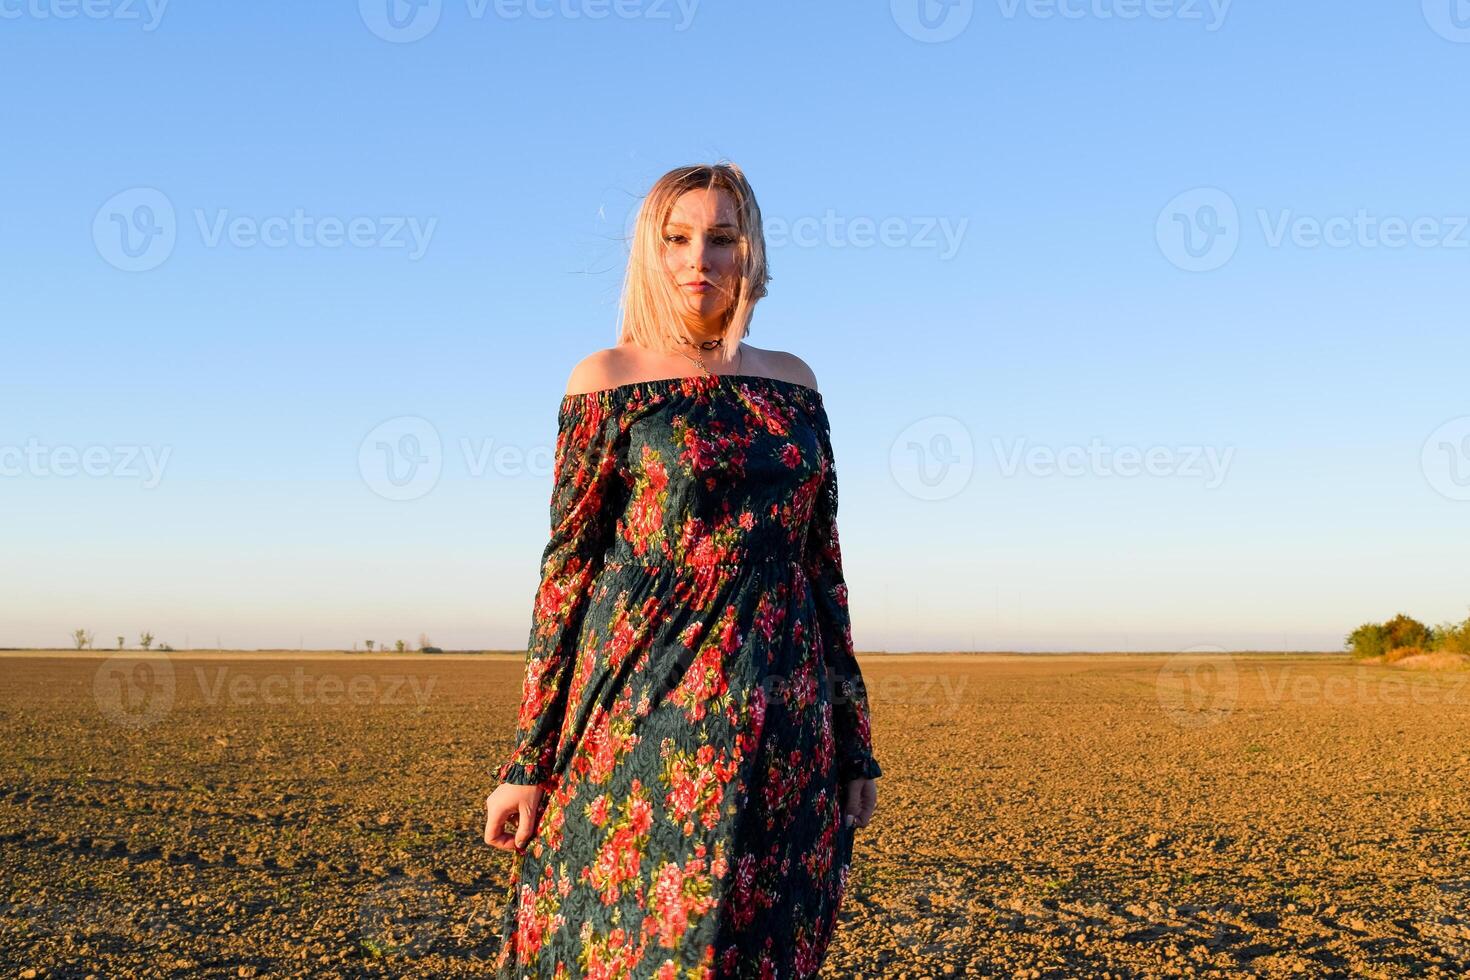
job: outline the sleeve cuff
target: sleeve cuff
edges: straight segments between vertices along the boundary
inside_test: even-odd
[[[861,778],[876,779],[883,775],[880,765],[875,758],[869,756],[860,758],[844,760],[838,766],[839,781],[846,782]]]
[[[495,774],[499,782],[520,785],[540,785],[545,782],[547,773],[539,767],[508,762],[499,767]]]

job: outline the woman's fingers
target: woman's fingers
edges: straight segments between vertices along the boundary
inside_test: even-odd
[[[521,850],[535,833],[541,793],[536,787],[523,787],[518,784],[503,784],[487,798],[486,807],[487,819],[484,838],[487,845],[506,850]],[[513,787],[515,791],[506,790],[507,786]]]
[[[849,826],[866,827],[871,819],[876,806],[876,781],[872,779],[856,779],[847,783],[844,788],[844,804],[843,809],[844,819]]]
[[[501,849],[510,849],[512,837],[505,829],[505,821],[508,813],[513,812],[505,806],[503,801],[498,801],[492,796],[487,801],[487,820],[484,838],[486,844]]]
[[[872,779],[864,779],[860,781],[861,787],[860,795],[861,799],[857,826],[866,827],[871,820],[876,806],[876,781]]]
[[[515,836],[515,846],[517,850],[522,850],[530,839],[535,829],[535,815],[534,810],[528,801],[522,800],[519,805],[519,816],[517,832]]]
[[[485,842],[493,848],[504,848],[504,827],[500,827],[501,821],[497,817],[496,811],[501,809],[495,803],[494,795],[485,799]]]

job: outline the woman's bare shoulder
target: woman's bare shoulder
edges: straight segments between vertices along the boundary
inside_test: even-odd
[[[647,378],[651,373],[658,375],[657,366],[653,364],[647,351],[633,344],[620,344],[616,346],[595,351],[581,359],[573,368],[566,385],[566,395],[572,395],[603,390]],[[740,374],[768,376],[818,389],[816,375],[803,359],[789,352],[762,349],[743,342],[744,360],[739,369]]]
[[[622,345],[592,352],[574,365],[566,385],[566,395],[572,395],[601,390],[621,384],[632,366],[633,353]]]
[[[818,384],[814,373],[804,360],[796,355],[788,352],[756,348],[748,344],[742,344],[749,358],[747,368],[742,368],[742,373],[761,374],[803,385],[818,391]]]

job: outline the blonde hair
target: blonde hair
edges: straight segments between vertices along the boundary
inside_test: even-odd
[[[683,303],[663,261],[663,229],[677,199],[689,190],[722,189],[731,196],[736,218],[739,260],[737,289],[727,310],[722,346],[707,355],[727,363],[748,331],[756,302],[767,295],[768,271],[761,213],[752,189],[740,168],[731,162],[675,168],[659,178],[645,196],[636,219],[620,307],[618,342],[633,342],[654,351],[678,352],[684,323]]]

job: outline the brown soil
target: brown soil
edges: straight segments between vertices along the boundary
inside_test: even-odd
[[[1470,968],[1470,672],[1416,672],[1339,656],[863,656],[883,776],[874,824],[860,831],[843,919],[824,977],[1461,976]],[[494,957],[507,856],[482,844],[483,800],[507,744],[521,678],[519,657],[284,658],[174,654],[174,660],[71,653],[0,660],[0,842],[0,966],[18,976],[483,976]]]

